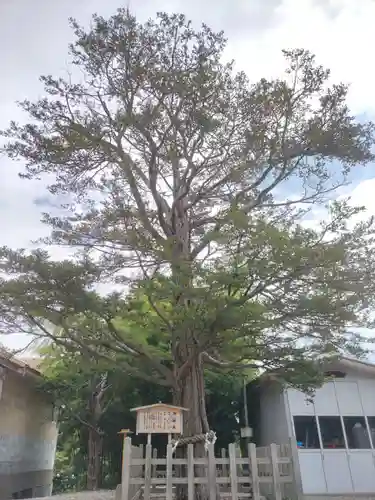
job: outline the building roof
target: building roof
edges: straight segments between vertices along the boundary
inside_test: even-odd
[[[168,404],[163,403],[159,402],[161,403],[157,403],[149,405],[133,408],[129,411],[138,411],[145,410],[153,408],[161,407],[167,409],[186,411],[188,411],[188,409],[183,407],[175,406]]]
[[[340,371],[351,370],[358,373],[367,375],[375,377],[375,364],[367,360],[362,360],[357,358],[346,356],[342,356],[342,357],[330,359],[327,359],[324,364],[324,371]],[[278,373],[267,372],[260,375],[254,382],[262,385],[266,383],[280,382],[282,378]]]
[[[0,366],[7,368],[24,376],[37,377],[41,376],[41,372],[37,369],[38,363],[36,363],[36,360],[28,359],[23,359],[18,357],[8,350],[0,346]]]
[[[342,357],[338,359],[331,362],[327,363],[327,367],[331,367],[336,368],[334,367],[345,369],[345,368],[350,369],[371,375],[375,375],[375,364],[371,362],[366,360],[362,360],[352,357]]]

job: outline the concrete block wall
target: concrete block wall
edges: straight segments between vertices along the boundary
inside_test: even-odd
[[[2,374],[2,388],[0,398],[0,500],[11,498],[13,494],[25,490],[31,490],[34,497],[46,496],[51,494],[54,461],[57,437],[57,424],[53,420],[53,406],[37,389],[35,381],[26,375],[20,374],[7,369]]]

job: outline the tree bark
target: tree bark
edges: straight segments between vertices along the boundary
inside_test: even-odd
[[[205,387],[203,366],[199,354],[192,359],[189,367],[187,368],[185,376],[179,381],[174,394],[174,404],[189,409],[183,415],[183,436],[192,436],[208,432],[209,428],[206,411],[205,398]]]
[[[183,413],[183,437],[195,436],[209,431],[205,402],[205,391],[203,366],[201,361],[201,357],[198,355],[191,360],[191,365],[187,368],[185,376],[179,382],[174,394],[174,404],[189,409]],[[196,485],[195,490],[195,498],[198,500],[206,500],[208,496],[207,488],[203,485]],[[194,443],[194,457],[204,457],[206,453],[205,449],[204,442]],[[187,496],[187,489],[185,485],[176,487],[176,495],[179,500],[186,500]],[[205,467],[195,466],[195,477],[205,477],[207,472]],[[187,454],[187,449],[185,445],[177,448],[177,456],[181,458],[186,458]],[[184,351],[189,352],[189,348]]]
[[[183,414],[183,437],[195,436],[209,431],[209,427],[206,412],[204,374],[202,358],[199,348],[199,343],[192,331],[184,331],[174,335],[172,341],[172,352],[176,378],[173,397],[175,406],[181,406],[187,409]],[[172,229],[176,242],[173,248],[172,263],[172,275],[178,291],[175,300],[176,305],[188,309],[190,300],[184,293],[193,287],[191,256],[191,247],[189,222],[185,198],[174,201],[174,210],[172,214]],[[203,485],[195,485],[195,499],[200,500],[206,500],[208,496],[207,488]],[[176,492],[177,500],[187,500],[187,485],[178,485]],[[196,458],[205,456],[204,442],[194,443],[194,454]],[[195,477],[203,477],[207,474],[204,466],[200,467],[195,466]],[[187,446],[180,446],[176,451],[177,456],[187,458]],[[177,193],[181,187],[178,174],[174,180]]]
[[[87,480],[87,490],[91,491],[95,491],[100,488],[101,474],[101,468],[102,460],[101,460],[103,445],[103,438],[100,432],[91,427],[89,428],[88,449],[88,457]]]

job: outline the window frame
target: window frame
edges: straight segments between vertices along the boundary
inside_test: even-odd
[[[345,430],[347,445],[347,449],[350,450],[360,451],[365,450],[372,450],[373,448],[371,440],[371,436],[369,430],[369,425],[367,421],[367,416],[351,416],[347,415],[342,417],[344,429]],[[362,426],[362,428],[364,423],[364,429],[366,432],[366,438],[368,441],[369,446],[362,448],[354,448],[350,446],[350,441],[354,438],[353,434],[351,437],[347,431],[347,422],[349,421],[345,419],[350,419],[350,420],[359,422]]]
[[[375,415],[371,415],[369,416],[365,416],[366,424],[369,435],[370,441],[371,446],[374,451],[375,449]],[[370,424],[369,418],[374,419],[374,427],[371,427]],[[373,428],[374,430],[374,436],[371,431]]]
[[[321,439],[320,434],[317,423],[317,419],[315,415],[293,415],[292,417],[293,425],[293,429],[295,438],[297,439],[296,426],[295,418],[299,419],[298,418],[312,419],[315,427],[318,440],[318,447],[312,447],[314,448],[306,447],[300,448],[298,449],[309,450],[320,450],[321,448]]]
[[[319,444],[319,448],[299,448],[300,450],[307,451],[344,451],[342,450],[358,452],[369,451],[375,451],[375,421],[375,415],[370,416],[366,415],[308,415],[295,414],[291,415],[293,436],[296,440],[296,433],[295,418],[302,417],[306,418],[306,417],[314,419],[317,431]],[[323,438],[320,423],[320,418],[324,418],[326,417],[334,417],[339,419],[340,421],[345,446],[337,448],[328,448],[323,446]],[[349,445],[349,441],[344,419],[346,418],[357,418],[365,421],[366,429],[370,446],[369,448],[351,448]],[[371,427],[369,419],[373,419],[373,427]],[[371,429],[374,430],[373,434],[371,433]]]
[[[323,450],[343,450],[347,449],[347,440],[342,418],[341,415],[316,415],[317,421],[317,425],[319,429],[321,448]],[[324,440],[322,428],[321,423],[321,419],[331,420],[335,419],[339,422],[341,430],[343,446],[324,446]],[[331,438],[336,440],[336,437]]]

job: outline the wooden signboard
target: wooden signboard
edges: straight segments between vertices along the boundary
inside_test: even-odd
[[[183,421],[182,412],[187,410],[185,408],[159,403],[157,404],[145,406],[132,409],[132,410],[137,412],[136,434],[182,434],[183,430]]]

